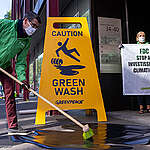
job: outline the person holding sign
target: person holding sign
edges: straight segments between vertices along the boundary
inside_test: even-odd
[[[139,107],[139,114],[144,114],[142,113],[146,112],[150,113],[150,96],[146,95],[137,95],[137,99]],[[136,40],[137,44],[148,44],[150,43],[146,42],[146,37],[144,32],[143,31],[139,31],[141,32],[138,32],[136,36]],[[124,47],[121,43],[118,48],[121,50],[121,48],[125,48]],[[146,102],[146,111],[144,111],[144,105]]]
[[[139,114],[143,114],[144,112],[144,100],[146,104],[146,110],[149,114],[150,112],[150,96],[148,95],[142,96],[144,95],[139,95],[138,94],[137,99],[139,106],[139,110],[140,108],[139,113]],[[150,43],[146,42],[146,37],[144,32],[142,31],[141,31],[137,33],[136,38],[137,44],[148,44]]]

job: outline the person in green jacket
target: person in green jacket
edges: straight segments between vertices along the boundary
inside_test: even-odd
[[[24,85],[28,86],[26,80],[26,74],[25,72],[27,64],[26,63],[26,59],[30,45],[31,37],[33,34],[37,29],[41,23],[41,20],[39,16],[35,13],[31,11],[26,14],[24,18],[19,20],[14,20],[0,19],[0,67],[7,71],[8,73],[12,73],[11,62],[14,57],[16,60],[15,66],[15,70],[17,75],[17,78],[24,83]],[[8,135],[26,135],[29,133],[24,130],[21,130],[18,126],[16,110],[16,105],[14,95],[14,81],[0,71],[0,80],[2,84],[5,96],[5,102],[6,112],[8,123]]]

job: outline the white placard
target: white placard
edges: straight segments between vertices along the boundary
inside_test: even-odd
[[[126,95],[150,95],[150,44],[123,44],[124,48],[121,49],[122,67],[123,85],[123,94]]]
[[[121,68],[120,53],[118,49],[118,47],[122,40],[121,31],[121,20],[119,19],[114,18],[98,17],[98,24],[99,38],[99,42],[100,60],[100,69],[101,73],[119,73],[121,72]]]

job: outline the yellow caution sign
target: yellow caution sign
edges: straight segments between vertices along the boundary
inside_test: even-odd
[[[107,121],[105,110],[98,77],[92,46],[88,26],[87,21],[85,17],[50,17],[47,19],[47,23],[45,39],[44,51],[42,67],[39,94],[46,98],[55,105],[61,109],[65,110],[78,109],[96,109],[97,111],[98,121]],[[42,100],[38,98],[38,102],[36,118],[36,124],[45,124],[45,112],[49,110],[55,110],[51,106]],[[74,26],[69,24],[80,24],[80,28],[71,28]],[[57,25],[61,23],[61,26]],[[62,23],[64,24],[62,27]]]

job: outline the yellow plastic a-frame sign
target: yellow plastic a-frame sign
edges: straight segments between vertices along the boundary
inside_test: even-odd
[[[105,110],[102,97],[98,76],[90,37],[89,32],[87,21],[85,17],[49,17],[47,20],[47,25],[46,30],[44,50],[42,66],[39,94],[61,109],[63,110],[80,109],[96,109],[97,111],[98,121],[107,121]],[[49,110],[56,110],[41,99],[38,99],[38,102],[36,118],[36,124],[45,124],[45,112]],[[68,25],[63,25],[68,28],[55,27],[55,23],[56,24],[64,23]],[[80,28],[72,28],[73,25],[68,24],[76,24],[74,23],[82,25]]]

